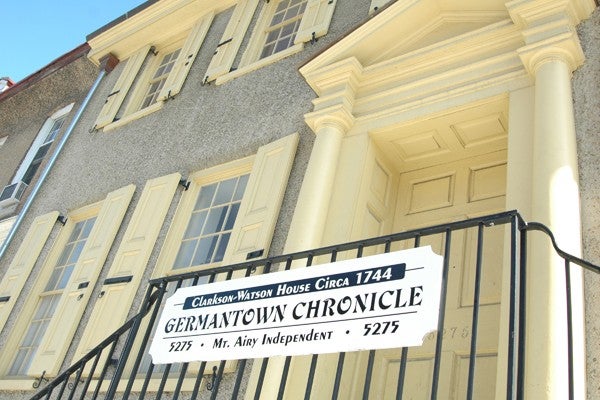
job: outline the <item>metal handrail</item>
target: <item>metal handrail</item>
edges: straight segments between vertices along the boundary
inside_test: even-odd
[[[392,243],[414,239],[414,247],[420,246],[420,238],[441,233],[445,239],[445,259],[449,258],[450,238],[453,231],[471,228],[478,228],[477,253],[477,270],[481,269],[484,228],[505,224],[511,226],[511,254],[510,258],[511,280],[510,290],[511,294],[510,321],[507,334],[509,338],[507,399],[523,399],[525,308],[525,271],[527,242],[525,233],[529,231],[540,231],[548,235],[557,254],[564,258],[567,274],[570,262],[600,274],[600,267],[578,257],[569,254],[559,248],[553,235],[549,228],[539,223],[526,223],[516,210],[500,213],[383,236],[261,259],[210,269],[151,279],[141,310],[101,343],[50,382],[39,392],[34,395],[32,399],[50,398],[53,390],[60,387],[59,399],[65,390],[71,390],[72,399],[85,367],[93,360],[87,380],[80,389],[82,400],[93,378],[98,380],[93,398],[97,397],[109,365],[115,366],[105,398],[110,399],[115,398],[127,363],[133,362],[132,371],[124,392],[119,392],[124,398],[128,397],[133,385],[153,323],[168,285],[176,283],[178,287],[188,279],[195,285],[202,278],[208,278],[208,284],[212,283],[218,275],[226,275],[226,279],[231,279],[235,271],[245,271],[246,277],[262,266],[264,273],[269,273],[273,266],[279,265],[279,269],[290,269],[295,260],[305,260],[305,266],[311,266],[315,257],[328,256],[333,263],[341,252],[356,251],[356,258],[362,257],[363,250],[372,246],[384,246],[384,252],[389,252]],[[476,282],[474,297],[467,399],[473,398],[475,363],[473,350],[477,345],[479,289]],[[439,372],[443,335],[436,335],[436,361],[432,383],[431,399],[437,398],[437,387],[436,376]],[[224,360],[213,370],[211,398],[216,398],[225,365]],[[237,396],[247,360],[239,360],[232,397]],[[406,369],[407,351],[403,348],[397,390],[401,395]],[[304,398],[310,398],[317,360],[317,356],[313,356]],[[269,359],[256,360],[260,371],[256,395],[260,394]],[[278,395],[283,396],[292,357],[286,357]],[[207,363],[202,361],[198,370],[191,398],[196,398]],[[345,353],[339,353],[334,392],[335,397],[339,388]],[[108,360],[99,377],[92,376],[102,354],[109,347]],[[178,397],[183,380],[186,376],[188,364],[184,363],[181,369],[174,398]],[[123,345],[115,364],[109,362],[118,342]],[[166,366],[159,390],[155,395],[159,398],[170,367]],[[141,331],[142,319],[152,311],[151,316],[145,331]],[[150,366],[141,395],[142,399],[153,370]],[[438,331],[444,327],[443,308],[441,304]],[[375,351],[370,351],[367,371],[371,371]],[[365,385],[363,397],[368,396],[369,376],[365,375]],[[138,343],[138,329],[142,335],[141,345],[134,350],[134,342]],[[572,374],[572,350],[570,345],[569,354]],[[71,387],[69,381],[75,374],[75,383]],[[567,278],[567,297],[571,296]],[[129,356],[132,351],[137,351],[130,361]],[[569,339],[572,334],[569,321]],[[573,388],[571,384],[570,392],[573,399]],[[445,262],[445,271],[450,266]]]

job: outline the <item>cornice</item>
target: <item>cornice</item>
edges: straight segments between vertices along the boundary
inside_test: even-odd
[[[89,58],[98,65],[101,58],[110,53],[123,60],[144,45],[158,42],[186,31],[202,16],[211,12],[220,12],[234,5],[238,0],[161,0],[153,3],[113,26],[110,26],[101,32],[90,36],[88,42],[91,48]]]
[[[550,60],[559,60],[566,63],[572,72],[584,62],[584,55],[576,31],[576,27],[583,19],[588,17],[595,7],[592,0],[515,0],[506,4],[515,25],[520,27],[525,44],[518,52],[527,71],[534,77],[538,66]]]

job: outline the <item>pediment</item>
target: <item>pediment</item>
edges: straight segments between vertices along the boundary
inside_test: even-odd
[[[305,66],[304,70],[313,70],[352,57],[356,58],[365,68],[460,36],[510,18],[503,0],[474,1],[470,0],[397,0],[337,43]]]

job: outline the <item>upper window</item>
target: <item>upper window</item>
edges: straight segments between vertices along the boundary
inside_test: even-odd
[[[169,74],[172,70],[181,50],[180,48],[176,50],[168,53],[161,58],[157,68],[147,85],[147,90],[140,108],[145,108],[156,102]]]
[[[218,83],[222,83],[302,50],[305,42],[316,42],[319,38],[327,33],[335,8],[337,0],[272,0],[265,2],[259,2],[255,0],[239,0],[234,10],[205,75],[204,81],[208,82],[216,79]],[[262,7],[250,38],[238,66],[234,67],[233,63],[237,58],[237,53],[241,46],[258,4]]]
[[[212,13],[201,18],[186,32],[179,33],[160,43],[150,43],[132,54],[125,61],[125,65],[107,99],[95,123],[95,130],[109,126],[113,128],[145,115],[161,107],[164,100],[172,98],[179,93],[213,19]]]
[[[274,3],[274,7],[271,7],[272,15],[269,26],[265,30],[265,42],[261,53],[260,58],[264,58],[288,48],[292,46],[301,21],[302,16],[306,8],[307,0],[281,0]]]

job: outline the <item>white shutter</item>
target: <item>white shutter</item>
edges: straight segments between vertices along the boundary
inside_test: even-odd
[[[248,253],[263,250],[262,257],[267,255],[270,244],[291,169],[299,137],[296,133],[261,147],[257,152],[248,183],[223,261],[223,265],[241,262],[247,259]]]
[[[369,14],[371,14],[377,11],[383,7],[385,5],[391,1],[392,0],[371,0],[371,4],[369,10]]]
[[[336,4],[336,0],[308,0],[308,2],[304,13],[294,42],[297,44],[312,40],[313,37],[317,38],[325,35],[328,31],[329,26]]]
[[[179,56],[164,85],[157,100],[164,100],[174,96],[179,93],[183,84],[194,61],[214,17],[214,13],[212,13],[200,19],[192,28],[180,52]]]
[[[145,186],[106,278],[99,297],[96,302],[82,338],[74,357],[76,361],[91,350],[124,323],[129,311],[143,274],[175,192],[181,178],[179,172],[148,181]]]
[[[229,72],[255,11],[258,4],[259,0],[240,0],[236,6],[219,44],[210,63],[204,78],[204,82],[209,82]]]
[[[59,215],[57,211],[54,211],[35,218],[30,227],[0,284],[0,331],[1,331],[24,285],[27,280],[34,265]]]
[[[104,201],[68,284],[59,302],[41,342],[37,352],[28,371],[29,376],[40,376],[45,370],[46,376],[55,376],[59,369],[82,315],[103,264],[119,228],[135,189],[135,185],[130,185],[110,193]]]
[[[95,123],[95,128],[99,129],[113,122],[115,117],[131,86],[148,53],[150,47],[149,45],[144,47],[129,57],[125,66],[112,90],[108,96],[104,105]]]

